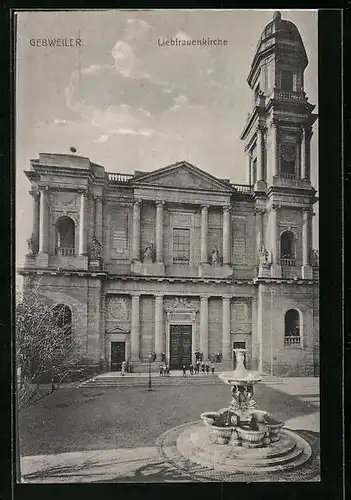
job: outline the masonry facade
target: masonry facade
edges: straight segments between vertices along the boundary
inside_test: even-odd
[[[106,172],[103,167],[77,155],[41,154],[31,164],[26,174],[31,183],[33,202],[33,228],[25,263],[19,271],[24,277],[24,291],[28,292],[35,282],[40,281],[42,293],[70,308],[73,334],[84,361],[103,370],[119,369],[121,359],[131,361],[135,370],[146,370],[149,353],[156,352],[159,360],[164,353],[173,370],[193,361],[196,351],[202,352],[205,361],[219,354],[222,369],[232,366],[232,347],[246,347],[248,366],[277,375],[317,375],[319,366],[318,258],[312,247],[312,219],[316,190],[311,186],[310,141],[316,116],[303,90],[303,73],[308,61],[297,27],[277,14],[260,37],[248,79],[253,95],[253,107],[241,136],[247,155],[248,184],[240,186],[216,177],[185,161],[147,172],[137,171],[132,175]]]

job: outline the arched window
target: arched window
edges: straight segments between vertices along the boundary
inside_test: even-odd
[[[54,319],[56,326],[60,329],[69,343],[71,341],[72,333],[72,316],[71,309],[67,305],[63,304],[59,304],[54,307],[53,311]]]
[[[58,220],[56,224],[56,254],[59,255],[66,256],[75,255],[75,225],[72,219],[66,216],[61,216]]]
[[[281,253],[281,265],[286,266],[295,266],[295,246],[296,248],[295,234],[291,231],[284,231],[281,235],[280,247]]]
[[[296,345],[300,345],[301,341],[300,332],[300,317],[298,311],[294,309],[289,309],[285,314],[285,321],[284,342],[285,346]]]

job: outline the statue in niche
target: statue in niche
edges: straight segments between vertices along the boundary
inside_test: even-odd
[[[312,266],[315,267],[319,267],[319,254],[318,250],[314,249],[312,251]]]
[[[219,251],[216,245],[215,247],[212,251],[212,265],[220,265],[220,258]]]
[[[90,259],[93,260],[100,260],[102,257],[102,248],[101,243],[97,240],[95,236],[94,236],[92,240],[92,242],[90,252]]]
[[[153,262],[153,258],[154,250],[153,243],[149,243],[146,247],[143,254],[143,262]]]
[[[264,245],[262,245],[261,248],[259,257],[260,265],[264,266],[268,266],[271,264],[268,251]]]
[[[33,235],[31,235],[30,238],[27,239],[28,250],[28,254],[32,255],[35,254],[35,243]]]

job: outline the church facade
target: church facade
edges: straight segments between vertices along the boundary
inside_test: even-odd
[[[312,247],[312,222],[316,191],[311,184],[310,145],[313,124],[317,117],[303,90],[304,71],[308,63],[302,40],[296,26],[276,13],[260,37],[248,79],[253,96],[253,105],[241,136],[247,156],[248,184],[240,185],[216,177],[185,161],[157,169],[151,172],[137,171],[133,174],[109,173],[89,159],[75,155],[43,154],[31,161],[27,176],[30,182],[33,201],[33,227],[24,266],[18,271],[24,276],[24,293],[40,281],[42,293],[66,307],[74,336],[83,361],[104,371],[117,370],[123,360],[130,361],[135,371],[145,371],[149,354],[155,352],[159,361],[163,352],[172,370],[194,361],[196,351],[201,352],[205,361],[216,358],[222,369],[232,367],[233,347],[247,348],[247,366],[276,375],[317,375],[319,368],[319,315],[318,256]]]

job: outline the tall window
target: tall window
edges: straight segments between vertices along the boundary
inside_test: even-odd
[[[294,309],[289,309],[285,314],[285,321],[284,342],[285,346],[290,345],[296,345],[296,344],[300,345],[301,341],[300,332],[300,319],[298,311]]]
[[[286,70],[281,70],[281,90],[285,92],[291,92],[293,91],[294,83],[294,74],[292,71]]]
[[[291,231],[284,231],[281,236],[281,264],[287,266],[295,266],[295,234]]]
[[[70,255],[75,255],[75,226],[73,221],[70,217],[64,216],[59,218],[56,224],[56,254],[65,256]]]
[[[173,264],[179,265],[183,264],[188,265],[190,261],[190,229],[179,229],[175,228],[173,231]]]
[[[67,340],[67,342],[71,342],[72,328],[72,314],[70,308],[64,304],[59,304],[54,307],[54,316],[56,325],[61,331],[64,336]]]

